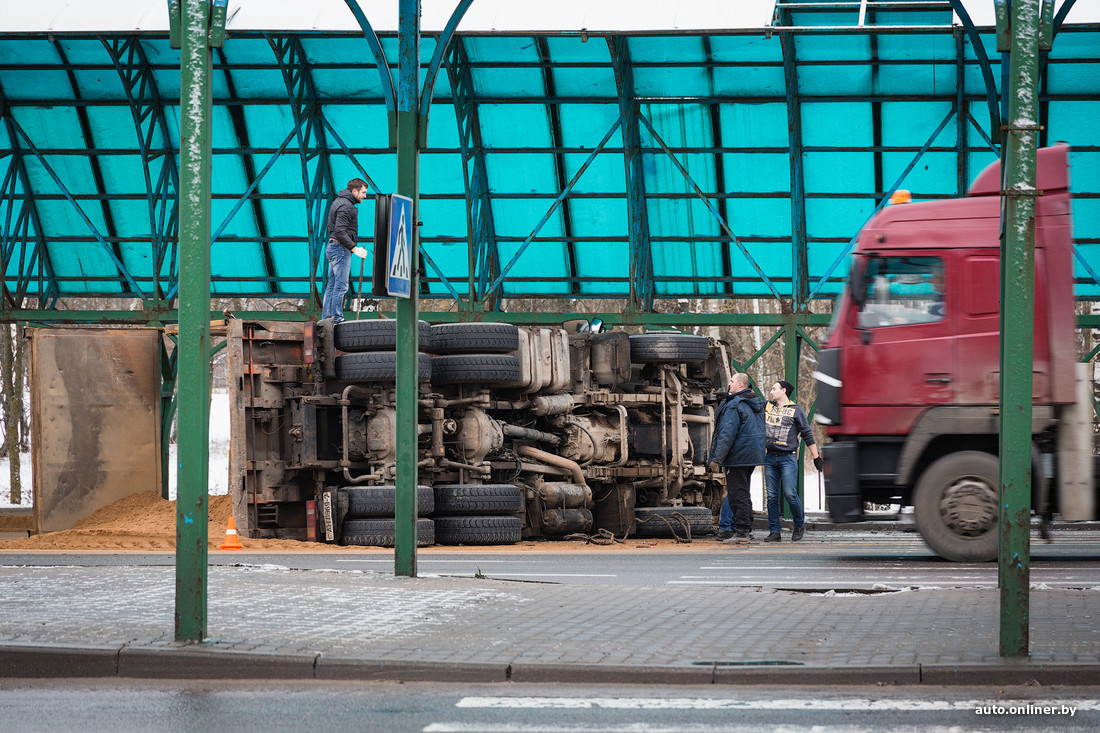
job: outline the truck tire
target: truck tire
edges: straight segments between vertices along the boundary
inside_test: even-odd
[[[351,519],[344,522],[341,540],[341,545],[393,547],[395,543],[395,521],[391,519]],[[416,545],[420,547],[429,546],[435,544],[435,529],[434,522],[429,519],[418,519],[416,525],[416,532],[417,536]]]
[[[980,451],[963,451],[945,456],[934,462],[921,476],[916,485],[914,496],[914,509],[916,525],[923,539],[933,550],[946,559],[959,562],[986,562],[996,559],[998,550],[999,478],[999,462],[996,456]]]
[[[520,364],[518,358],[510,355],[492,354],[463,354],[457,355],[436,356],[432,358],[432,383],[442,385],[465,384],[484,384],[488,385],[515,382],[520,378]]]
[[[700,506],[689,506],[687,507],[642,507],[634,509],[636,521],[634,537],[686,537],[683,520],[686,520],[692,537],[714,534],[714,516],[709,508]]]
[[[638,334],[630,336],[631,363],[646,364],[698,362],[706,361],[709,351],[709,340],[705,337],[687,334],[673,334]]]
[[[514,324],[472,322],[474,323],[461,323],[439,324],[430,327],[434,354],[460,354],[507,353],[519,349],[519,336],[518,329]]]
[[[362,382],[379,381],[393,382],[396,378],[396,352],[363,352],[343,354],[336,357],[335,366],[336,378],[345,381],[358,381]],[[429,354],[418,353],[418,380],[427,382],[432,376],[432,360]]]
[[[334,338],[335,348],[341,351],[348,352],[394,351],[397,343],[397,321],[392,319],[373,319],[341,322],[334,327]],[[418,335],[419,351],[431,352],[431,325],[424,321],[418,321]]]
[[[366,518],[377,517],[393,519],[395,511],[396,486],[388,486],[353,486],[344,488],[349,500],[346,518]],[[434,510],[434,492],[430,486],[417,486],[417,513],[421,516],[430,515]]]
[[[478,545],[512,544],[520,541],[522,537],[522,521],[519,517],[505,516],[461,516],[457,517],[441,517],[436,520],[436,538],[438,544],[455,545],[455,544]]]
[[[466,515],[505,515],[524,511],[524,502],[522,490],[518,486],[509,484],[439,484],[434,486],[435,517]]]

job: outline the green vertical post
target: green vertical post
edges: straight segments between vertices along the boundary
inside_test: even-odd
[[[418,466],[418,283],[419,261],[419,198],[419,143],[418,138],[420,10],[420,0],[399,0],[399,54],[397,120],[397,192],[413,199],[410,247],[412,263],[410,270],[410,298],[397,298],[397,446],[395,528],[395,575],[417,577],[416,537]]]
[[[1007,88],[1009,107],[1002,161],[1003,178],[1002,207],[1003,212],[1001,325],[1000,454],[999,579],[1000,599],[1000,656],[1023,657],[1029,654],[1029,620],[1031,469],[1032,381],[1034,296],[1037,94],[1039,47],[1039,0],[1013,0],[1011,11],[1010,73]]]
[[[211,53],[208,35],[210,12],[209,0],[183,0],[181,30],[180,192],[179,197],[179,286],[178,433],[175,637],[177,641],[201,641],[206,637],[207,627],[209,364],[210,265]]]

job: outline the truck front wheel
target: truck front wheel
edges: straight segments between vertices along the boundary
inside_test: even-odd
[[[914,501],[916,523],[921,536],[930,547],[945,559],[960,562],[986,562],[996,559],[998,544],[998,486],[999,464],[996,456],[978,451],[965,451],[944,456],[933,463],[921,476],[916,486]]]

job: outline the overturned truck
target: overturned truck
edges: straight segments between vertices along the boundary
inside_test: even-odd
[[[504,323],[419,323],[417,544],[497,544],[583,533],[686,537],[713,532],[713,518],[724,497],[724,476],[707,468],[715,411],[728,383],[729,348],[722,341],[679,332],[633,333],[602,331],[598,323],[572,321],[559,328],[517,326]],[[227,346],[232,418],[230,482],[238,522],[250,536],[392,546],[396,463],[396,323],[385,318],[332,323],[230,321]]]

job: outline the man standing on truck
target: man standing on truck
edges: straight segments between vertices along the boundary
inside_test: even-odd
[[[365,259],[367,253],[366,249],[358,245],[358,226],[357,207],[369,194],[366,182],[356,177],[349,181],[345,190],[341,190],[327,212],[326,223],[329,237],[325,252],[329,265],[329,275],[323,298],[322,319],[333,317],[334,323],[343,322],[344,301],[349,285],[351,254]]]
[[[794,390],[792,383],[780,380],[772,385],[764,412],[766,431],[766,454],[764,462],[766,501],[770,532],[764,542],[781,542],[780,491],[790,507],[793,521],[792,542],[803,539],[805,518],[802,504],[797,493],[798,443],[800,436],[811,453],[816,468],[820,472],[824,466],[804,410],[789,399]]]
[[[715,418],[715,435],[711,446],[710,463],[723,466],[726,472],[727,497],[734,516],[733,536],[722,541],[733,543],[748,543],[752,538],[753,510],[749,491],[752,471],[765,461],[765,430],[763,416],[764,402],[751,391],[748,374],[736,373],[729,380],[729,396],[719,408]]]

